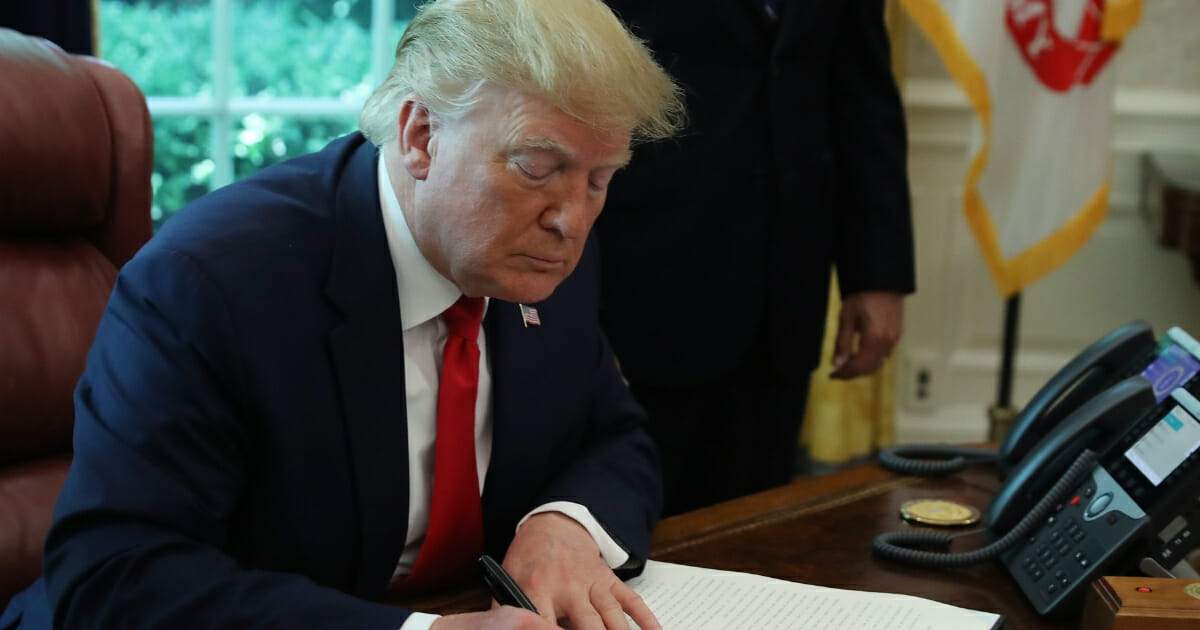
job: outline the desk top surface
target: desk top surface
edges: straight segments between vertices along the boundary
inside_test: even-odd
[[[871,541],[879,533],[913,528],[900,518],[900,505],[911,499],[928,498],[949,499],[984,509],[1001,484],[991,466],[979,466],[943,479],[923,479],[892,474],[872,463],[820,477],[799,480],[790,485],[664,520],[655,531],[652,559],[762,574],[793,581],[844,589],[901,593],[1005,615],[1005,630],[1075,629],[1077,622],[1046,620],[1038,616],[999,562],[952,570],[912,568],[872,556]],[[979,536],[952,547],[956,551],[974,548],[986,542]]]
[[[1001,564],[990,563],[962,569],[944,570],[912,568],[873,557],[870,542],[879,533],[912,527],[899,518],[900,504],[915,498],[951,499],[983,509],[1001,485],[992,467],[983,465],[943,479],[923,479],[892,474],[873,463],[818,477],[802,479],[789,485],[663,520],[655,531],[651,556],[655,560],[760,574],[793,581],[843,589],[903,593],[969,608],[1004,614],[1006,630],[1043,630],[1074,629],[1077,622],[1040,619]],[[489,599],[485,590],[478,588],[421,601],[416,609],[442,613],[484,609]],[[967,541],[963,548],[973,548],[984,541]]]

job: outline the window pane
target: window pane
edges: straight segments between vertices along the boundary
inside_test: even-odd
[[[210,190],[214,166],[211,156],[211,123],[206,119],[190,116],[158,118],[154,122],[155,146],[154,171],[152,181],[154,194],[151,213],[155,229],[187,203]]]
[[[410,22],[415,15],[417,3],[418,5],[420,0],[397,0],[394,7],[394,16],[395,20],[392,41],[393,45],[392,52],[394,52],[394,44],[398,43],[400,38]]]
[[[131,77],[147,96],[204,96],[212,93],[212,48],[211,43],[212,13],[209,0],[102,0],[99,4],[100,56],[111,62]]]
[[[370,0],[245,0],[234,5],[234,68],[232,93],[236,96],[279,97],[333,97],[356,101],[364,100],[370,91]]]
[[[410,0],[397,0],[395,4],[394,13],[397,22],[402,22],[401,31],[408,24],[415,15],[418,2]]]
[[[270,116],[250,114],[236,122],[234,137],[234,178],[238,179],[254,173],[269,165],[294,157],[319,150],[332,140],[356,129],[356,116],[309,118]]]

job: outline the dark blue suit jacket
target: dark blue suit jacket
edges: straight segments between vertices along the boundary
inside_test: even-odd
[[[375,148],[356,133],[315,154],[287,162],[205,197],[177,216],[122,270],[76,393],[75,459],[59,500],[45,553],[45,588],[59,627],[398,628],[409,611],[379,603],[406,540],[408,475],[402,335],[396,281],[380,215]],[[494,384],[494,446],[483,495],[486,550],[502,556],[521,517],[537,504],[560,499],[582,503],[632,553],[632,571],[645,559],[660,500],[656,452],[643,428],[644,415],[625,388],[597,322],[598,264],[590,244],[575,272],[538,308],[543,324],[526,328],[515,304],[492,300],[485,323]]]
[[[819,360],[833,265],[843,294],[872,290],[911,292],[915,283],[913,237],[905,161],[907,152],[903,109],[891,71],[888,39],[882,22],[883,0],[785,0],[780,21],[772,27],[759,0],[605,0],[653,50],[657,59],[684,89],[690,124],[679,137],[639,147],[628,167],[614,177],[596,230],[603,255],[603,322],[627,376],[634,385],[703,384],[725,375],[743,360],[756,334],[763,334],[775,371],[791,383],[806,382]],[[701,294],[711,303],[678,318],[679,306],[694,304]]]

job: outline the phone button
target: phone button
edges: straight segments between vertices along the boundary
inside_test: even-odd
[[[1113,496],[1111,492],[1104,492],[1096,497],[1089,505],[1085,513],[1086,516],[1090,518],[1094,518],[1104,511],[1112,501]]]

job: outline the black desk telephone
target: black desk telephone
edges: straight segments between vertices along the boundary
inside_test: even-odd
[[[1031,399],[998,451],[929,445],[898,447],[880,458],[886,467],[909,474],[945,475],[972,462],[995,460],[1006,482],[985,512],[989,544],[978,550],[952,553],[920,550],[911,547],[948,547],[954,538],[980,531],[951,535],[915,530],[880,535],[872,547],[878,555],[909,564],[940,567],[964,566],[998,558],[1008,569],[1040,615],[1063,616],[1079,614],[1088,583],[1099,577],[1140,571],[1152,576],[1200,578],[1185,558],[1200,548],[1200,480],[1200,344],[1180,328],[1172,328],[1156,343],[1148,325],[1136,321],[1108,334],[1072,360]],[[952,456],[952,461],[927,462],[910,458]]]

